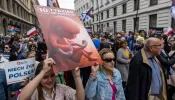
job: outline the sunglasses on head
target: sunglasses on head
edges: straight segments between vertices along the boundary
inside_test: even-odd
[[[108,63],[116,60],[115,58],[105,58],[107,59],[102,59],[103,61],[108,62]]]

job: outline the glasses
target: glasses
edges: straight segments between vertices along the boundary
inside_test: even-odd
[[[115,58],[107,58],[105,59],[101,59],[104,61],[108,63],[109,63],[116,60]]]
[[[10,47],[5,47],[3,48],[8,49]]]
[[[37,46],[33,46],[32,44],[31,48],[34,47],[35,48]]]

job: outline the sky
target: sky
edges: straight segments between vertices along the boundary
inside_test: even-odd
[[[58,0],[59,4],[61,8],[74,9],[74,0]],[[46,5],[47,0],[38,0],[40,4],[41,5],[47,6]]]

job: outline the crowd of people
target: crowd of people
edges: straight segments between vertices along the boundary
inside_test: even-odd
[[[175,90],[174,85],[175,87],[175,33],[173,32],[170,34],[160,34],[158,35],[154,34],[148,35],[143,29],[137,33],[130,32],[126,33],[122,31],[122,32],[111,34],[106,33],[102,34],[99,38],[95,34],[91,35],[94,44],[100,55],[103,62],[101,65],[97,63],[93,66],[82,68],[78,68],[79,66],[73,70],[64,72],[54,73],[53,68],[55,64],[54,59],[48,58],[47,53],[47,46],[43,37],[41,34],[37,34],[30,37],[20,37],[16,35],[7,36],[0,40],[0,100],[58,100],[173,100]],[[7,85],[6,79],[6,75],[3,64],[7,62],[31,58],[35,57],[36,61],[35,66],[36,67],[35,76],[32,80],[26,77],[23,82],[16,83]]]

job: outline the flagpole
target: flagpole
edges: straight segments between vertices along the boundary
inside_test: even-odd
[[[59,0],[56,0],[56,2],[59,9],[60,7],[58,1]]]
[[[137,9],[136,16],[136,20],[134,24],[134,35],[136,30],[136,25],[138,18],[137,19],[138,15],[139,5],[139,0],[137,2]]]
[[[97,4],[98,6],[98,16],[99,20],[98,24],[99,26],[97,27],[98,35],[99,40],[101,35],[100,30],[100,21],[99,8],[99,4]]]

